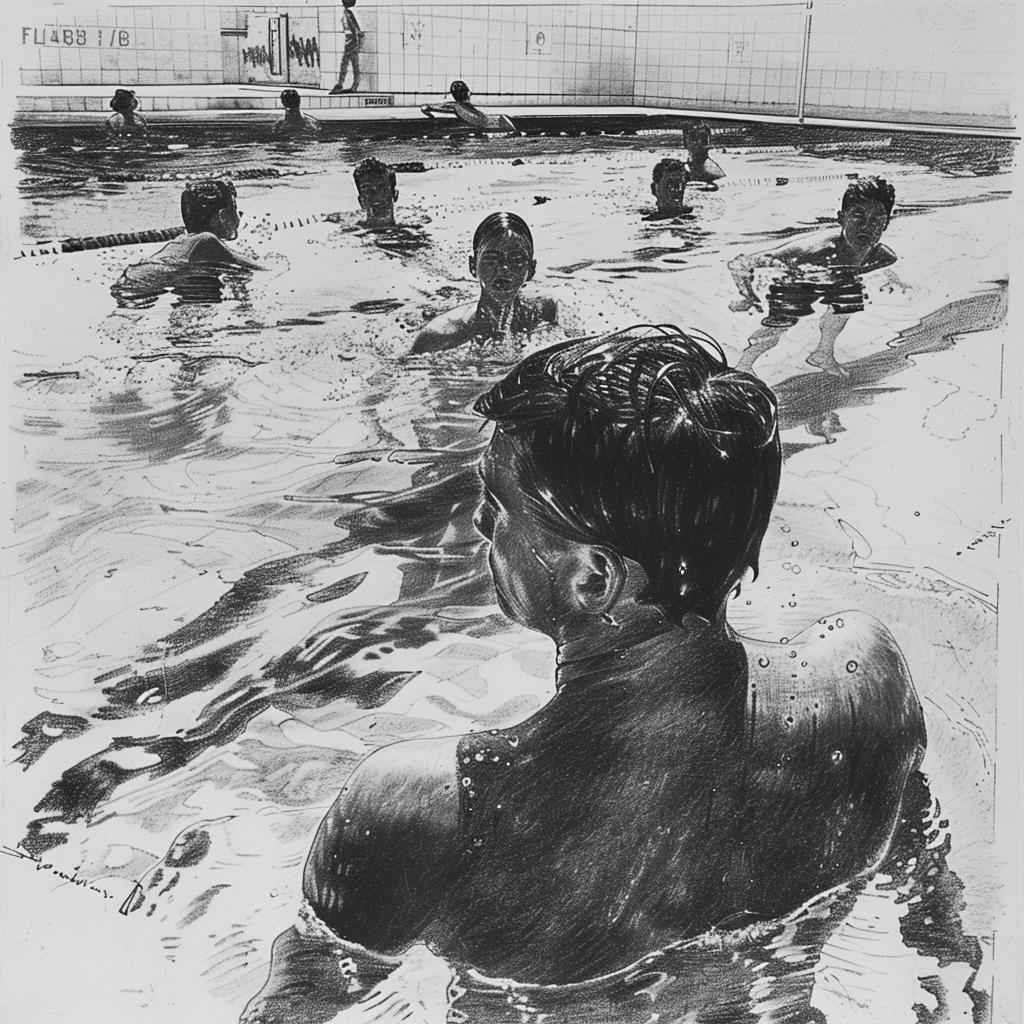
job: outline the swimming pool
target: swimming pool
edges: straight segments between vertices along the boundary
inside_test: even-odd
[[[151,137],[142,151],[83,138],[24,151],[24,242],[175,225],[180,181],[151,179],[201,169],[275,168],[279,176],[238,180],[244,232],[238,241],[267,269],[224,282],[217,304],[169,294],[119,306],[110,287],[153,246],[17,259],[9,269],[16,310],[11,403],[19,462],[14,588],[23,611],[9,627],[17,717],[7,716],[25,773],[11,789],[10,813],[27,831],[26,849],[135,907],[108,941],[165,950],[168,971],[139,988],[108,964],[112,1019],[172,1010],[231,1020],[264,981],[271,939],[292,920],[312,830],[361,755],[397,738],[509,725],[532,713],[551,694],[553,648],[498,614],[470,517],[477,498],[473,461],[486,436],[468,408],[507,363],[474,353],[405,360],[416,330],[431,316],[477,295],[466,265],[473,228],[488,212],[507,208],[528,220],[537,243],[537,287],[558,297],[567,327],[586,334],[647,322],[705,329],[736,360],[757,320],[727,309],[735,295],[725,262],[833,219],[849,174],[879,172],[897,185],[897,209],[885,241],[899,255],[897,284],[875,289],[837,343],[848,376],[824,375],[803,362],[816,343],[816,322],[804,320],[755,365],[779,395],[786,459],[779,502],[764,545],[760,578],[731,603],[730,620],[741,633],[781,640],[825,614],[853,609],[874,613],[897,636],[926,709],[930,744],[916,805],[928,819],[867,885],[809,908],[780,936],[733,936],[733,945],[674,951],[630,979],[556,992],[517,991],[458,974],[422,949],[361,1012],[365,1016],[496,1020],[649,1018],[656,1011],[686,1019],[797,1020],[915,1020],[914,1004],[963,1016],[985,1005],[994,926],[993,757],[1002,420],[1000,385],[1008,271],[1006,151],[980,174],[961,174],[952,143],[805,132],[806,145],[750,127],[724,139],[722,190],[692,194],[692,218],[647,222],[652,164],[680,147],[678,136],[567,138],[258,144],[233,136]],[[350,169],[367,154],[429,168],[399,176],[398,229],[375,233],[313,217],[356,208]]]

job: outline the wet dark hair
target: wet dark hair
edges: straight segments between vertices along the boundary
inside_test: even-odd
[[[386,178],[393,191],[397,184],[396,174],[392,167],[372,157],[364,159],[354,168],[353,175],[357,189],[360,192],[363,186],[374,181],[380,181]]]
[[[355,6],[356,0],[342,0],[343,6],[349,8]]]
[[[181,214],[186,230],[191,233],[203,231],[218,212],[234,205],[236,201],[236,191],[232,182],[225,179],[213,179],[188,183],[181,193]]]
[[[473,249],[474,255],[484,243],[506,235],[512,235],[522,238],[528,245],[531,259],[534,253],[534,241],[530,229],[524,220],[514,213],[504,212],[496,212],[489,215],[479,224],[474,234],[473,243]]]
[[[660,605],[677,622],[689,611],[713,620],[749,566],[757,574],[760,547],[777,493],[781,467],[776,398],[761,380],[729,367],[720,348],[708,336],[666,325],[636,327],[610,335],[566,342],[530,356],[476,402],[475,409],[513,441],[519,456],[520,482],[529,505],[550,530],[571,540],[607,546],[642,565],[650,585],[642,600]]]
[[[456,80],[451,83],[449,93],[458,101],[467,101],[470,95],[470,90],[466,83],[460,80]]]
[[[891,218],[895,200],[895,187],[884,179],[876,177],[864,177],[851,182],[844,194],[842,199],[841,210],[845,211],[852,204],[868,200],[873,200],[882,204],[886,211],[888,217]]]
[[[286,89],[282,91],[280,98],[283,106],[288,109],[299,108],[301,104],[301,98],[298,92],[293,89]]]
[[[652,176],[652,189],[657,186],[664,176],[671,174],[679,174],[686,175],[686,167],[684,162],[680,160],[672,158],[665,158],[658,162],[653,169]]]
[[[117,89],[114,95],[109,102],[110,108],[116,112],[132,111],[139,106],[139,102],[133,90]]]

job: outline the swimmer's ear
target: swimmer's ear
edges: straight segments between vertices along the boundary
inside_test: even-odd
[[[469,256],[469,268],[471,275],[475,278],[477,275],[477,264],[475,255]]]
[[[572,585],[574,598],[585,613],[596,615],[609,612],[618,601],[627,578],[627,568],[621,556],[609,548],[593,545],[580,545],[578,549],[578,559],[573,571]]]

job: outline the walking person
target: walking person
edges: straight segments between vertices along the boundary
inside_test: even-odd
[[[359,85],[360,75],[359,56],[365,36],[358,23],[352,10],[355,5],[356,0],[343,0],[343,24],[345,36],[345,43],[337,83],[330,93],[334,95],[357,91]],[[348,88],[344,88],[344,82],[349,66],[352,71],[352,85]]]

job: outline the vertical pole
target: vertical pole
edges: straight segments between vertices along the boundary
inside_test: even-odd
[[[804,116],[810,44],[812,17],[811,10],[813,6],[813,0],[806,0],[802,52],[798,86],[797,109],[797,118],[799,122],[803,122]]]

